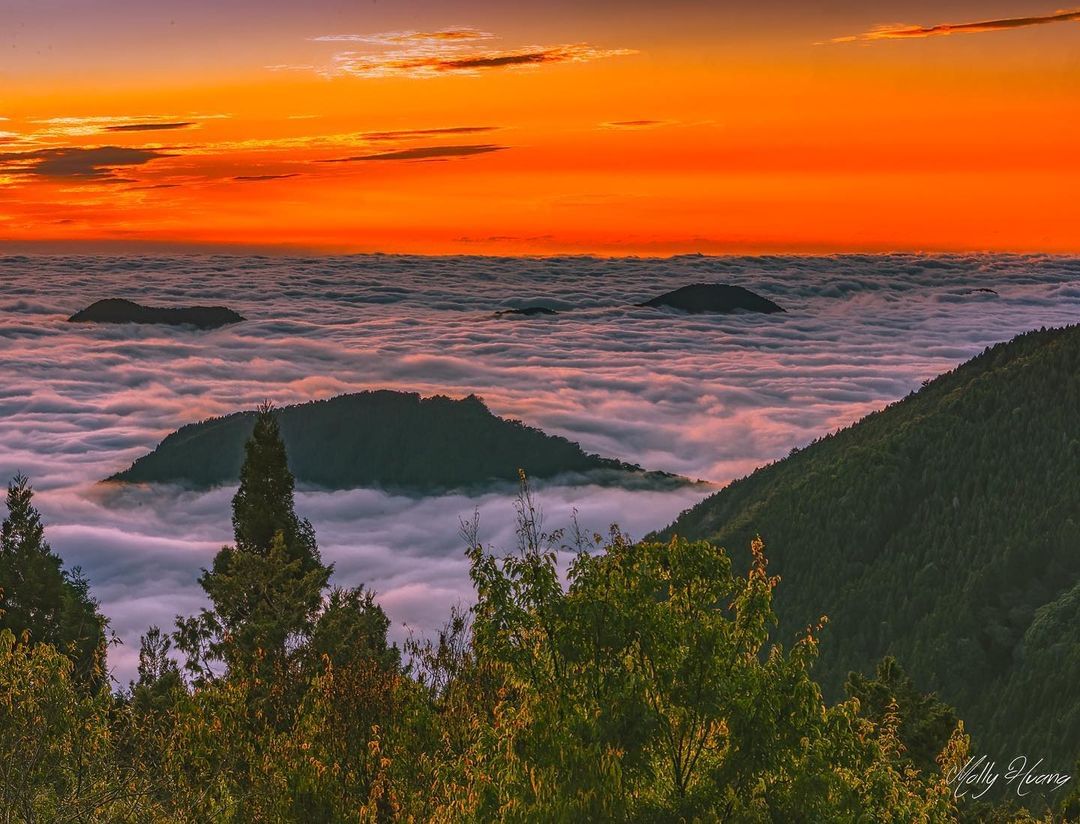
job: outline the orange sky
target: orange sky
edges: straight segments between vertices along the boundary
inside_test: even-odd
[[[38,0],[12,12],[0,65],[0,234],[8,249],[69,249],[132,245],[276,247],[329,251],[652,254],[703,252],[946,250],[1080,251],[1080,24],[1074,15],[1033,3],[837,4],[829,16],[815,16],[795,4],[768,0],[755,12],[742,5],[678,2],[665,9],[636,2],[554,3],[513,14],[494,2],[401,3],[376,11],[341,2],[315,2],[303,14],[272,2],[227,16],[197,2],[150,14],[127,2],[102,4],[115,15],[86,20],[87,4],[69,0]]]

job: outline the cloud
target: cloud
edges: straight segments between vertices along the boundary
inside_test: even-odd
[[[387,32],[367,35],[343,34],[326,35],[310,38],[316,42],[355,42],[387,45],[417,43],[452,43],[494,39],[494,34],[469,27],[459,27],[430,32],[412,31]]]
[[[973,256],[683,257],[660,259],[357,256],[259,257],[170,256],[158,250],[153,256],[0,256],[0,364],[0,481],[21,469],[33,478],[53,546],[69,565],[82,564],[125,645],[109,653],[126,678],[134,674],[141,631],[203,604],[198,572],[229,537],[229,488],[201,494],[151,488],[109,498],[92,482],[126,466],[183,423],[256,405],[266,397],[284,405],[379,386],[461,397],[475,390],[493,410],[576,440],[587,449],[657,468],[723,483],[899,397],[993,343],[1029,328],[1075,322],[1080,315],[1080,259],[1054,256]],[[512,545],[512,502],[502,493],[413,499],[360,490],[338,493],[300,492],[297,511],[312,520],[337,584],[372,583],[398,632],[403,621],[420,630],[437,625],[452,602],[469,597],[468,565],[456,536],[458,517],[481,507],[483,539],[503,548]],[[667,523],[699,495],[549,487],[539,493],[552,528],[565,525],[574,506],[589,529],[619,521],[637,535]],[[206,335],[170,327],[116,327],[65,323],[67,315],[109,294],[152,305],[229,305],[250,320]],[[676,316],[630,305],[678,286],[705,280],[749,287],[788,308],[786,316]],[[557,323],[509,323],[492,311],[536,302],[562,309]],[[989,284],[1001,294],[992,300],[963,293]],[[91,210],[55,212],[51,217],[92,217]]]
[[[242,175],[233,177],[232,180],[242,182],[255,182],[277,180],[299,177],[300,173],[284,173],[282,174]]]
[[[161,183],[157,184],[134,186],[127,189],[127,191],[145,191],[177,188],[181,188],[181,184],[173,183]]]
[[[536,66],[565,63],[581,63],[608,58],[636,54],[634,49],[599,49],[583,43],[548,47],[534,47],[512,50],[493,50],[464,53],[458,50],[426,49],[416,52],[391,52],[380,54],[345,52],[335,55],[331,74],[343,74],[361,77],[402,77],[429,78],[449,74],[476,74],[486,70]]]
[[[110,132],[134,132],[157,131],[174,130],[190,128],[196,125],[194,122],[186,122],[150,123],[134,123],[106,126],[103,131]]]
[[[509,147],[491,144],[473,145],[434,146],[418,147],[396,151],[316,161],[324,163],[335,163],[361,161],[404,161],[456,157],[464,157],[503,151]]]
[[[601,124],[603,128],[630,130],[638,130],[655,128],[667,125],[672,125],[674,121],[662,120],[655,120],[643,119],[641,120],[633,120],[609,122]]]
[[[549,233],[545,235],[494,235],[477,237],[471,236],[462,236],[455,238],[456,241],[464,243],[479,243],[483,244],[492,243],[523,242],[544,242],[553,241],[557,238]],[[553,306],[552,308],[558,308],[568,309],[573,308],[568,305],[564,305],[560,307]]]
[[[1061,22],[1080,22],[1080,9],[1058,11],[1048,15],[997,19],[964,23],[947,23],[929,26],[923,26],[908,24],[889,24],[878,26],[860,34],[833,38],[830,42],[839,43],[866,41],[912,39],[959,34],[969,34],[1002,31]]]
[[[44,128],[36,131],[35,136],[47,137],[66,136],[86,136],[116,132],[132,132],[162,130],[171,130],[197,127],[200,121],[227,119],[232,115],[225,114],[208,114],[191,113],[179,116],[169,114],[149,115],[106,115],[84,116],[58,116],[29,121]]]
[[[173,156],[159,150],[112,146],[92,147],[63,147],[24,152],[0,153],[0,174],[26,175],[49,178],[82,180],[100,182],[132,182],[115,174],[118,168],[143,165],[153,160]]]
[[[531,46],[514,49],[479,49],[481,42],[495,39],[492,33],[469,27],[456,27],[438,31],[403,31],[372,34],[333,34],[312,38],[315,42],[364,44],[370,48],[363,51],[344,51],[334,54],[329,65],[321,66],[284,64],[266,67],[275,70],[312,70],[329,77],[345,75],[370,78],[385,77],[429,78],[450,74],[476,74],[489,70],[526,67],[562,63],[578,63],[638,53],[630,49],[602,49],[584,43],[547,46]]]
[[[421,129],[407,129],[376,132],[366,132],[359,135],[363,140],[372,141],[394,141],[425,137],[434,137],[446,135],[453,135],[483,133],[496,131],[502,128],[495,126],[466,126],[462,127],[452,127]]]

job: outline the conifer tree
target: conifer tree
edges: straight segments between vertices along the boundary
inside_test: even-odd
[[[0,528],[0,629],[9,628],[17,639],[27,638],[31,643],[49,643],[73,661],[75,682],[97,689],[104,681],[105,641],[104,632],[106,621],[97,611],[97,604],[90,595],[88,583],[77,568],[68,574],[62,569],[62,559],[52,551],[44,536],[44,528],[40,514],[33,504],[33,490],[26,476],[18,475],[8,485],[6,500],[8,514]]]
[[[273,408],[265,403],[260,410],[251,436],[245,446],[245,459],[233,505],[234,546],[223,547],[199,580],[214,606],[195,618],[178,619],[177,646],[188,655],[188,669],[201,680],[212,676],[211,661],[224,661],[230,673],[259,671],[264,677],[290,662],[291,657],[311,634],[331,570],[321,562],[313,529],[308,521],[297,516],[294,507],[294,483]]]
[[[241,469],[239,487],[232,501],[233,513],[232,520],[236,550],[263,556],[269,556],[276,534],[281,533],[287,556],[293,560],[299,560],[305,573],[320,565],[319,553],[311,524],[305,519],[299,519],[294,510],[294,478],[288,466],[286,451],[275,412],[271,404],[265,403],[260,407],[252,433],[245,445],[245,459]]]
[[[170,636],[163,634],[158,626],[151,626],[141,638],[138,668],[138,680],[131,683],[130,690],[133,705],[143,713],[160,712],[171,706],[182,685],[179,667],[170,655],[172,644]]]

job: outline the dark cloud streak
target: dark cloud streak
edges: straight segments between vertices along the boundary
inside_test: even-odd
[[[80,147],[64,147],[44,149],[28,152],[0,153],[0,173],[60,179],[71,179],[101,182],[135,182],[119,178],[115,173],[117,168],[143,165],[153,160],[173,156],[160,150],[112,146],[88,148]]]
[[[104,131],[121,133],[128,132],[164,131],[190,128],[196,125],[192,122],[171,122],[169,123],[135,123],[110,126],[105,127]]]
[[[443,135],[451,135],[484,133],[499,130],[498,126],[467,126],[463,127],[453,127],[422,129],[412,129],[394,130],[379,132],[368,132],[361,135],[366,141],[391,141],[422,137],[435,137]]]
[[[299,177],[300,173],[285,173],[282,174],[241,175],[233,177],[232,180],[240,182],[257,182],[278,180]]]
[[[830,42],[839,43],[861,41],[912,39],[959,34],[967,34],[1003,31],[1062,22],[1080,22],[1080,9],[1058,11],[1047,15],[997,19],[964,23],[947,23],[929,26],[907,25],[889,25],[877,27],[861,34],[835,38]]]
[[[510,147],[491,144],[474,145],[434,146],[418,147],[396,151],[317,161],[324,163],[338,163],[362,161],[404,161],[454,157],[465,157],[502,151]]]
[[[565,63],[583,63],[613,57],[637,54],[633,49],[599,49],[584,43],[545,47],[537,46],[514,50],[497,50],[465,52],[452,45],[433,51],[426,47],[379,54],[346,51],[335,56],[335,66],[329,75],[342,74],[364,77],[435,77],[448,74],[476,74],[482,71]]]

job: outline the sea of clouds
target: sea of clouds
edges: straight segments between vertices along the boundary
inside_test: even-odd
[[[395,388],[457,396],[477,392],[495,412],[574,439],[591,451],[721,484],[915,390],[921,382],[1022,331],[1080,321],[1080,259],[1042,256],[880,256],[638,259],[351,256],[333,257],[0,257],[0,477],[29,474],[54,548],[69,566],[81,565],[122,643],[109,659],[121,684],[134,675],[139,635],[152,623],[171,628],[175,614],[195,612],[204,602],[196,577],[230,535],[230,488],[200,494],[172,488],[118,490],[97,485],[184,423],[253,406],[264,399],[285,404],[370,388]],[[470,590],[458,523],[479,509],[484,542],[509,549],[513,544],[511,494],[503,488],[481,496],[452,495],[414,499],[368,490],[299,493],[297,510],[313,522],[337,584],[370,584],[393,621],[395,638],[429,631],[443,622],[451,604],[469,602]],[[539,491],[548,527],[567,526],[575,509],[583,527],[603,531],[614,521],[635,537],[664,525],[711,490],[697,487],[668,492],[549,485]],[[68,324],[65,317],[102,297],[124,297],[155,305],[225,304],[249,318],[245,323],[209,332],[154,326]],[[633,305],[679,285],[703,281],[744,285],[787,308],[785,315],[687,316]],[[560,310],[554,317],[493,316],[494,310],[539,303]]]

